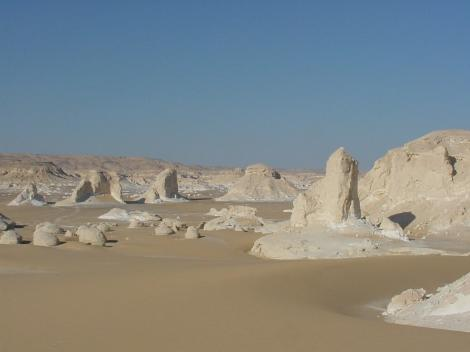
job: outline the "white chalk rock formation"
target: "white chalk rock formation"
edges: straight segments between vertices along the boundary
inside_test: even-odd
[[[178,232],[180,230],[185,229],[187,228],[187,224],[186,224],[178,218],[174,219],[175,218],[164,218],[163,220],[162,218],[162,223],[166,225],[171,228],[174,232]]]
[[[237,180],[225,195],[216,199],[218,201],[231,201],[238,202],[261,201],[289,201],[295,198],[299,192],[292,184],[283,177],[278,172],[267,166],[262,164],[256,164],[247,167],[244,176]]]
[[[424,290],[408,290],[393,298],[387,309],[386,318],[388,321],[400,324],[411,325],[435,328],[470,332],[470,273],[452,283],[438,289],[436,293],[425,296]]]
[[[92,226],[96,227],[98,230],[104,233],[112,231],[113,228],[117,226],[117,224],[110,223],[104,222],[105,223],[93,224]]]
[[[291,217],[291,227],[306,227],[313,224],[322,223],[327,225],[334,226],[347,222],[350,218],[357,219],[361,218],[361,211],[358,194],[358,163],[343,148],[339,148],[330,157],[327,163],[325,177],[311,186],[308,190],[297,197],[294,202],[294,206]]]
[[[14,244],[18,244],[22,243],[22,236],[18,234],[15,230],[6,230],[8,231],[3,231],[2,235],[0,237],[0,244],[10,244],[8,245]]]
[[[56,235],[65,233],[65,231],[63,228],[56,224],[48,222],[44,222],[37,225],[36,226],[35,230],[38,231],[46,232],[47,233]]]
[[[68,206],[80,203],[89,202],[93,200],[97,196],[109,195],[116,201],[120,203],[124,203],[122,196],[122,189],[120,183],[119,176],[115,173],[108,173],[91,170],[81,180],[79,184],[72,193],[70,197],[56,203],[56,206]]]
[[[155,181],[146,192],[143,197],[144,202],[150,204],[157,203],[163,201],[168,201],[181,200],[182,198],[178,192],[178,188],[177,171],[173,168],[166,169],[158,174]]]
[[[15,222],[6,216],[0,213],[0,231],[4,231],[10,229],[12,229],[16,226]]]
[[[408,289],[397,295],[392,298],[390,302],[387,306],[386,311],[387,314],[394,314],[412,305],[425,299],[426,291],[421,288],[419,289]]]
[[[99,230],[96,226],[93,226],[81,225],[78,229],[76,233],[78,237],[78,241],[82,243],[87,244],[99,246],[104,246],[107,240],[103,232]]]
[[[396,239],[407,241],[409,240],[408,236],[405,234],[403,230],[399,224],[392,221],[388,218],[386,217],[382,219],[378,229],[376,230],[376,234],[386,237]]]
[[[196,239],[200,238],[200,234],[198,229],[197,228],[193,226],[189,226],[185,234],[185,238],[188,239]]]
[[[209,212],[208,215],[216,216],[216,218],[208,221],[204,224],[204,230],[209,231],[226,230],[245,231],[243,232],[257,230],[264,225],[263,219],[257,216],[256,215],[256,208],[245,206],[228,206],[230,207],[217,210],[212,208]]]
[[[170,227],[166,224],[162,222],[156,227],[154,231],[155,235],[170,235],[175,233],[175,231]]]
[[[33,236],[33,245],[38,246],[43,246],[47,247],[56,246],[60,243],[56,235],[48,232],[40,228],[34,231]]]
[[[470,227],[470,131],[456,130],[434,132],[404,145],[403,147],[391,150],[382,158],[376,161],[372,169],[360,180],[359,189],[362,209],[367,216],[381,218],[389,217],[392,221],[397,222],[412,235],[417,236],[432,233],[439,234],[453,227]]]
[[[162,218],[156,214],[154,214],[144,211],[133,210],[129,211],[119,208],[114,208],[106,213],[98,217],[99,219],[108,220],[113,220],[117,221],[130,222],[131,220],[135,220],[143,222],[147,222],[151,223],[154,222],[158,222],[162,220]]]
[[[43,206],[47,204],[43,196],[39,194],[36,185],[33,183],[29,183],[21,193],[13,200],[7,205],[12,206],[31,205],[36,206]]]

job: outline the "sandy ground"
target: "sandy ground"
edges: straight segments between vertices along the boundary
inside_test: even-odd
[[[52,248],[34,247],[30,244],[0,247],[0,352],[46,351],[329,351],[467,351],[470,344],[470,334],[388,324],[379,316],[387,301],[398,292],[411,287],[423,287],[429,291],[456,279],[469,271],[470,257],[387,257],[349,260],[277,261],[259,259],[247,254],[258,234],[227,231],[201,233],[206,237],[199,240],[182,240],[182,233],[167,237],[155,237],[149,228],[131,230],[122,225],[106,236],[113,241],[107,248],[90,247],[71,242]],[[75,225],[87,222],[99,222],[97,217],[112,208],[108,206],[88,208],[14,208],[5,206],[6,199],[0,199],[0,211],[26,227],[19,230],[26,240],[30,239],[35,224],[44,221],[54,221],[62,225]],[[221,208],[223,203],[208,201],[196,201],[186,203],[155,205],[129,205],[125,207],[154,211],[163,216],[179,216],[190,224],[201,222],[210,207]],[[284,220],[290,216],[281,210],[291,207],[288,203],[256,204],[261,217]]]

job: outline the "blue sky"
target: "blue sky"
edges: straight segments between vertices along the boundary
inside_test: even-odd
[[[0,150],[5,152],[66,153],[146,156],[197,164],[241,166],[260,161],[279,167],[321,168],[329,154],[339,146],[344,146],[360,161],[362,169],[366,169],[387,150],[436,129],[459,128],[470,129],[470,1],[111,1],[19,1],[0,1]]]

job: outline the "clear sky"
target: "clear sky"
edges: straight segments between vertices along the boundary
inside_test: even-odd
[[[436,129],[459,128],[470,129],[470,1],[359,1],[261,1],[253,0],[221,1],[70,1],[2,0],[0,4],[0,152],[68,153],[147,156],[195,164],[240,166],[259,161],[278,167],[319,168],[336,147],[345,146],[360,162],[364,170],[387,150]]]

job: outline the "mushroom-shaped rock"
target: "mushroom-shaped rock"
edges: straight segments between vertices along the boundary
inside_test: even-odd
[[[155,235],[170,235],[175,233],[175,231],[167,225],[166,224],[162,222],[156,227],[154,231]]]
[[[156,203],[163,201],[176,199],[181,198],[178,192],[177,170],[173,168],[170,168],[165,170],[158,174],[155,181],[143,196],[144,202],[149,204]]]
[[[56,203],[56,206],[68,206],[88,201],[91,198],[95,196],[105,195],[109,195],[115,200],[120,203],[124,203],[122,196],[122,189],[120,183],[119,176],[115,173],[108,173],[92,170],[83,176],[79,184],[68,198]]]
[[[46,204],[43,196],[39,194],[36,185],[33,183],[29,183],[23,191],[13,200],[7,205],[12,206],[16,206],[27,205],[27,204],[35,206],[42,206]]]
[[[107,240],[105,236],[102,231],[101,231],[97,228],[93,226],[82,225],[78,228],[77,233],[79,242],[86,244],[101,246],[104,246]]]
[[[16,223],[6,216],[0,213],[0,231],[4,231],[9,229],[13,229],[15,227]]]
[[[20,244],[22,241],[22,237],[14,230],[6,230],[8,231],[4,231],[0,237],[0,244]]]
[[[33,245],[38,246],[43,246],[47,247],[56,246],[60,243],[56,235],[45,231],[42,229],[36,229],[33,234]]]
[[[200,234],[198,229],[197,228],[193,226],[189,226],[185,234],[185,238],[188,239],[196,239],[200,238]]]

